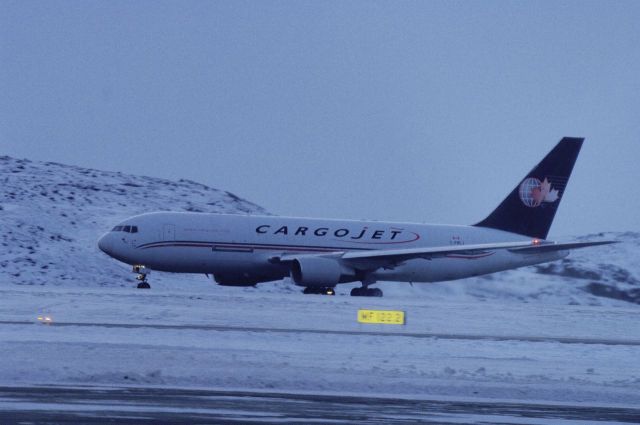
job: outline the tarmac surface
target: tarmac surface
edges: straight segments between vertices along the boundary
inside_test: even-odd
[[[423,338],[430,338],[460,340],[520,341],[529,342],[557,342],[567,344],[613,345],[632,346],[640,346],[640,340],[619,339],[611,338],[581,338],[542,336],[519,335],[500,335],[478,334],[415,332],[397,331],[389,332],[317,329],[276,328],[262,327],[228,326],[210,325],[175,325],[153,324],[117,323],[58,322],[43,323],[48,326],[69,327],[92,327],[138,329],[182,329],[224,332],[285,333],[329,334],[348,335],[366,335]],[[0,321],[0,325],[38,325],[42,323],[33,321]]]
[[[458,424],[462,423],[481,424],[561,424],[640,423],[640,408],[529,404],[523,403],[395,399],[346,396],[210,390],[125,387],[71,387],[43,386],[39,387],[0,387],[0,421],[3,425],[18,424],[186,424],[306,424],[310,423],[331,424]]]

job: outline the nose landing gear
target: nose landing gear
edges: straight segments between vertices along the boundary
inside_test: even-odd
[[[139,282],[137,286],[138,289],[150,289],[150,285],[147,280],[147,276],[150,272],[146,269],[144,265],[134,265],[132,271],[137,274],[136,278]]]

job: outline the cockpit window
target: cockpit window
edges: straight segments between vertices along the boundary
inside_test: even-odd
[[[112,232],[119,232],[121,231],[129,233],[138,233],[138,226],[133,226],[127,225],[125,226],[121,225],[117,225],[119,226],[115,226],[112,230]]]

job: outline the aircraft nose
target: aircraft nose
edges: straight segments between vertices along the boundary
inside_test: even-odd
[[[108,233],[104,235],[98,240],[98,246],[100,250],[109,255],[111,255],[111,239],[109,234]]]

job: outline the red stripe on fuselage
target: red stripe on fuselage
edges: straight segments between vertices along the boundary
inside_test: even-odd
[[[168,247],[183,247],[204,248],[213,249],[217,247],[224,249],[247,249],[256,250],[279,251],[317,252],[343,252],[357,250],[376,251],[373,249],[364,249],[360,248],[356,249],[332,247],[311,247],[283,245],[268,245],[264,244],[260,245],[252,244],[224,243],[200,242],[160,242],[142,245],[137,248],[146,249]],[[477,254],[449,254],[445,255],[446,258],[471,260],[483,258],[493,255],[494,251]]]
[[[448,254],[445,256],[446,258],[461,259],[470,259],[470,260],[474,259],[478,259],[493,255],[496,252],[486,252],[486,253],[470,255],[458,254]]]
[[[178,242],[160,242],[162,243],[151,244],[137,248],[146,249],[168,247],[180,247],[213,248],[217,247],[231,249],[241,249],[266,250],[276,250],[318,252],[328,252],[345,251],[345,249],[332,247],[323,248],[319,247],[288,246],[286,245],[264,245],[242,244],[209,243]]]

